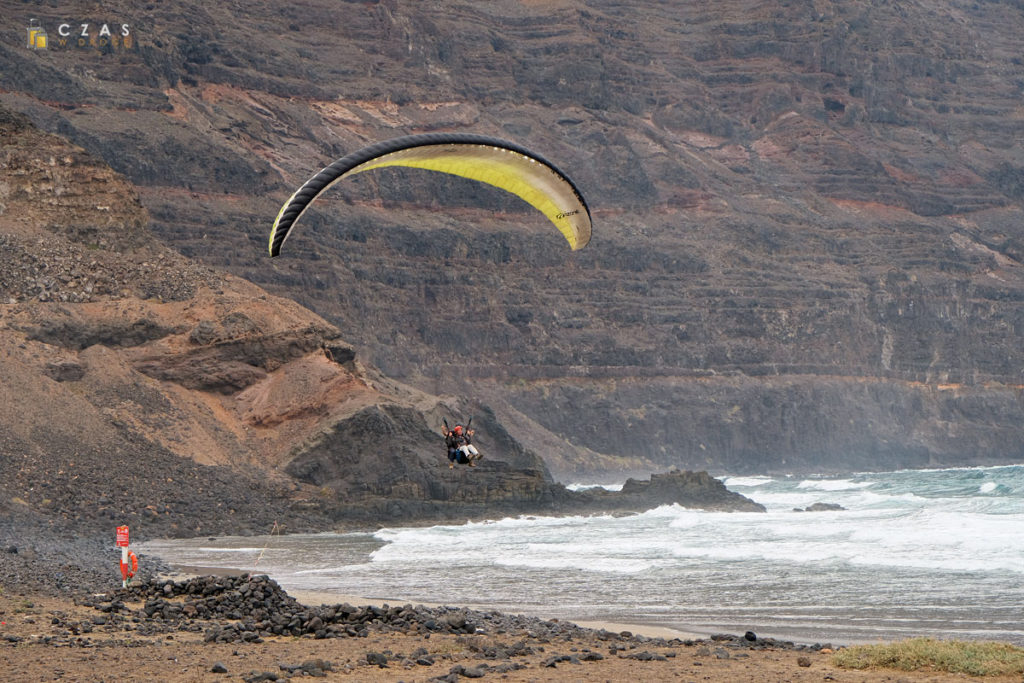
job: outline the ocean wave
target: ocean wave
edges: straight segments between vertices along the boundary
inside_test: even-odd
[[[582,516],[554,516],[525,515],[514,517],[506,517],[480,521],[470,521],[460,524],[451,524],[417,527],[381,528],[372,534],[374,539],[387,542],[405,539],[417,539],[421,541],[431,541],[444,542],[450,539],[476,533],[488,533],[492,530],[500,529],[511,530],[526,528],[536,529],[548,527],[557,528],[582,524],[589,520],[612,519],[612,515]]]
[[[978,489],[978,493],[987,496],[1004,496],[1009,497],[1019,495],[1016,489],[1000,482],[990,481],[982,484]]]
[[[868,481],[855,481],[847,479],[815,479],[801,481],[796,488],[801,489],[806,489],[826,491],[841,491],[863,489],[872,486],[876,482]]]
[[[976,476],[980,473],[1002,471],[1010,473],[1015,473],[1019,476],[1024,475],[1024,464],[1016,464],[1012,465],[999,465],[967,467],[926,468],[922,469],[901,469],[886,473],[881,473],[884,475],[907,475],[930,474],[954,474],[961,473],[967,476]],[[861,474],[870,475],[879,474],[872,472],[865,472]]]
[[[624,484],[623,483],[611,484],[593,484],[573,483],[565,486],[566,488],[572,491],[582,491],[597,488],[602,488],[606,490],[616,492],[621,491]]]
[[[335,574],[354,573],[362,571],[374,565],[371,563],[362,563],[360,564],[351,564],[323,567],[311,569],[295,570],[291,573],[296,576],[326,574]]]
[[[770,477],[763,477],[755,476],[751,477],[733,476],[724,478],[723,482],[727,488],[735,486],[738,487],[758,487],[773,483],[775,480]]]
[[[937,573],[950,573],[954,574],[1011,572],[1015,574],[1024,574],[1024,566],[1020,562],[997,557],[957,557],[951,558],[938,554],[917,553],[911,556],[903,555],[881,554],[873,552],[849,558],[851,564],[864,567],[881,567],[895,569],[911,569],[926,570]]]
[[[534,569],[573,569],[593,573],[634,574],[647,570],[653,567],[655,563],[646,560],[603,557],[596,557],[591,555],[581,556],[558,556],[538,557],[525,555],[503,555],[496,559],[494,563],[499,566],[510,567],[518,567]]]
[[[1024,522],[1024,467],[997,468],[799,478],[739,477],[726,479],[768,507],[768,513],[719,513],[668,505],[631,516],[569,517],[516,516],[475,523],[382,529],[367,535],[244,537],[161,542],[162,558],[192,566],[229,566],[249,571],[268,542],[258,570],[310,590],[332,589],[356,595],[406,596],[413,601],[505,605],[520,609],[541,608],[546,616],[577,617],[582,605],[601,605],[601,611],[641,620],[653,611],[711,615],[718,630],[757,622],[766,633],[790,614],[807,633],[821,634],[826,624],[842,623],[846,634],[883,627],[890,633],[907,625],[943,633],[954,632],[964,618],[983,619],[990,631],[1024,633],[1017,606],[1024,600],[1024,548],[1019,541]],[[835,502],[847,509],[831,513],[793,512],[816,502]]]

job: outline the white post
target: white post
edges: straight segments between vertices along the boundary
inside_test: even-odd
[[[130,569],[128,565],[129,557],[128,544],[129,546],[129,526],[117,526],[116,543],[121,549],[121,562],[120,567],[122,575],[122,588],[127,588],[128,573]]]

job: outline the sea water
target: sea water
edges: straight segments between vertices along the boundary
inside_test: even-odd
[[[407,602],[472,606],[570,621],[598,620],[655,625],[704,634],[745,632],[808,643],[857,643],[917,636],[1002,640],[1024,645],[1024,466],[869,473],[846,477],[723,477],[726,487],[765,505],[768,513],[716,513],[667,505],[632,516],[524,517],[416,528],[381,528],[375,532],[158,541],[142,547],[176,565],[240,569],[269,574],[287,590],[313,590]],[[817,502],[840,504],[842,511],[796,512]]]

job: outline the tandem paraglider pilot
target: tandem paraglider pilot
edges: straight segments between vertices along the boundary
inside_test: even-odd
[[[449,469],[454,468],[454,464],[467,464],[471,467],[476,467],[476,461],[483,457],[471,442],[474,430],[465,428],[460,424],[449,430],[446,423],[443,430],[448,451]]]

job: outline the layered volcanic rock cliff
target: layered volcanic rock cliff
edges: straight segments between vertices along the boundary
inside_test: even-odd
[[[5,251],[0,273],[0,584],[22,584],[26,577],[48,589],[82,587],[78,576],[107,562],[114,526],[128,524],[135,539],[209,534],[323,530],[343,525],[499,516],[507,514],[637,510],[672,503],[711,509],[763,509],[703,473],[675,472],[635,485],[625,494],[575,493],[554,482],[540,457],[520,444],[488,407],[440,398],[401,384],[358,362],[340,330],[293,301],[270,295],[251,283],[196,263],[159,243],[147,229],[148,216],[131,184],[98,159],[58,137],[40,132],[24,117],[0,108],[0,241]],[[476,468],[449,469],[439,429],[443,416],[471,410],[485,460]]]
[[[1024,72],[1018,47],[1024,16],[1017,2],[887,2],[883,0],[624,4],[607,0],[406,3],[314,1],[292,6],[252,3],[242,17],[224,5],[105,3],[103,18],[87,2],[31,10],[43,27],[72,18],[128,22],[135,40],[132,48],[28,50],[19,44],[0,44],[4,103],[102,158],[137,185],[156,232],[176,249],[302,303],[345,332],[361,359],[422,390],[484,401],[561,477],[589,471],[681,467],[744,471],[889,468],[1024,460],[1024,113],[1019,105]],[[595,239],[585,251],[570,254],[551,227],[514,199],[464,181],[399,172],[368,174],[332,191],[301,223],[280,260],[263,257],[270,220],[295,186],[335,157],[394,135],[439,130],[495,134],[535,148],[567,170],[593,205]],[[154,358],[134,357],[135,366],[167,379],[182,372]],[[4,16],[29,18],[23,4],[2,1]]]

